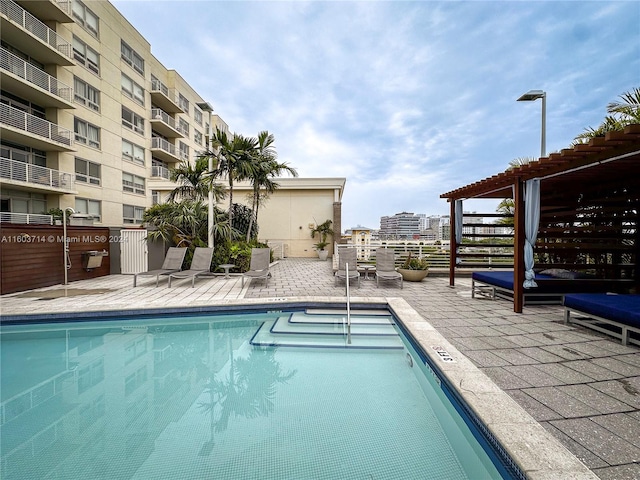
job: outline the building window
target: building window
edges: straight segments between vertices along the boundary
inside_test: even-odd
[[[123,205],[123,223],[128,224],[141,224],[143,216],[145,209],[144,207],[129,205]]]
[[[121,58],[135,70],[142,75],[144,75],[144,61],[141,56],[137,54],[134,50],[123,41],[121,41]]]
[[[121,82],[121,86],[123,93],[144,107],[145,102],[144,99],[144,88],[135,82],[123,73],[122,75]]]
[[[81,158],[75,157],[75,165],[76,181],[87,183],[100,186],[101,182],[101,166],[98,164]]]
[[[86,7],[83,3],[78,0],[73,0],[72,8],[72,12],[76,22],[85,28],[90,33],[97,38],[99,37],[99,17]]]
[[[145,179],[142,177],[128,173],[122,171],[122,177],[123,191],[128,192],[144,195],[145,193]]]
[[[189,135],[189,125],[187,121],[182,118],[179,118],[178,127],[178,131],[179,131],[183,134],[188,137]]]
[[[100,128],[80,119],[76,118],[74,120],[74,125],[75,141],[88,145],[95,148],[100,148]]]
[[[74,76],[74,97],[76,102],[84,105],[96,111],[100,111],[100,93],[98,90],[79,78]]]
[[[122,109],[122,124],[126,127],[140,134],[144,135],[144,118],[141,116],[136,114],[130,110],[123,106]]]
[[[189,101],[181,94],[179,94],[178,102],[179,106],[185,113],[189,113]]]
[[[196,130],[194,130],[194,142],[199,145],[202,145],[203,141],[203,134],[200,132]]]
[[[46,157],[46,152],[21,145],[5,142],[0,142],[0,157],[25,163],[45,167],[47,166]]]
[[[99,75],[100,71],[99,64],[99,56],[97,52],[89,47],[75,36],[73,38],[73,48],[74,58],[82,65],[91,71]]]
[[[145,152],[144,148],[139,145],[133,143],[129,141],[122,139],[122,150],[123,160],[141,165],[145,165]]]
[[[76,213],[87,214],[93,216],[96,221],[101,222],[101,202],[96,200],[87,199],[81,198],[75,198],[75,209]]]
[[[179,155],[182,160],[188,160],[189,158],[189,146],[181,141],[179,143]]]
[[[203,119],[202,112],[199,110],[194,106],[194,120],[197,124],[201,126],[202,124]]]

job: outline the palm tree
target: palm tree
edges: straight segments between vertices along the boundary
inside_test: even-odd
[[[214,197],[216,201],[223,199],[226,193],[221,185],[215,182],[213,177],[208,171],[208,158],[198,157],[193,165],[188,161],[182,161],[179,166],[171,170],[171,174],[170,179],[179,185],[169,194],[168,200],[173,203],[179,198],[197,201],[205,201],[208,197],[209,189],[213,189]]]
[[[297,171],[285,163],[281,163],[277,162],[277,154],[273,145],[274,141],[274,136],[266,131],[261,131],[258,135],[258,141],[255,153],[255,164],[249,179],[253,187],[252,198],[252,209],[254,213],[246,235],[246,242],[250,241],[253,229],[253,220],[257,225],[258,214],[260,203],[278,188],[279,184],[272,180],[286,172],[297,178],[298,174]]]
[[[216,156],[216,165],[214,169],[211,173],[214,178],[227,177],[229,188],[229,224],[233,225],[233,189],[234,181],[249,178],[254,169],[254,154],[257,144],[257,139],[236,134],[230,139],[225,132],[217,128],[214,136],[212,145],[217,151],[208,153]],[[229,240],[231,240],[231,229],[229,232]]]
[[[509,171],[524,165],[526,165],[537,160],[533,157],[519,157],[510,161],[506,171]]]
[[[178,246],[206,246],[207,240],[207,206],[200,201],[184,200],[180,202],[172,202],[156,205],[146,210],[143,217],[143,223],[157,227],[148,233],[149,239],[161,239],[170,244]],[[229,225],[226,213],[214,207],[214,216],[216,217],[214,234],[216,238],[224,238],[228,235]]]
[[[640,123],[640,88],[635,87],[631,91],[626,92],[619,96],[620,101],[612,102],[607,105],[607,110],[608,114],[600,125],[596,128],[589,127],[581,134],[574,139],[572,146],[579,144],[588,142],[591,138],[603,136],[610,131],[622,131],[627,125]]]

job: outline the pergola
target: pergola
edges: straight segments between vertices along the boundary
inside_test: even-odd
[[[465,199],[514,199],[514,312],[522,312],[526,268],[532,271],[533,252],[545,266],[590,271],[600,279],[634,279],[636,287],[640,285],[640,274],[637,263],[640,256],[640,232],[638,228],[640,211],[640,124],[633,124],[618,132],[609,132],[603,137],[595,137],[590,141],[540,159],[442,194],[450,202],[451,228],[450,285],[454,285],[457,260],[457,248],[460,241],[462,204]],[[528,237],[530,246],[526,254]]]

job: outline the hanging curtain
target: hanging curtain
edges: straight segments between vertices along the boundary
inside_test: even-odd
[[[460,252],[460,244],[462,243],[463,223],[463,204],[462,200],[456,200],[454,209],[455,219],[455,232],[456,252]],[[456,256],[456,262],[457,264],[461,263],[461,259]]]
[[[540,215],[540,179],[536,178],[527,181],[525,185],[525,196],[524,200],[525,214],[525,239],[524,252],[525,280],[523,284],[524,288],[530,288],[537,287],[535,280],[533,248],[536,242],[539,225]]]

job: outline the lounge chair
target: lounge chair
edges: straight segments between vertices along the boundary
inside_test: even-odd
[[[156,288],[158,285],[160,276],[165,276],[181,270],[183,261],[186,253],[187,248],[181,247],[170,247],[168,250],[161,268],[159,269],[151,270],[134,274],[133,281],[133,287],[135,288],[137,284],[137,277],[144,277],[146,276],[151,277],[156,276]]]
[[[536,274],[535,280],[539,287],[524,289],[524,305],[541,304],[562,304],[565,295],[571,293],[588,293],[623,292],[633,285],[634,279],[604,279],[592,278],[579,273],[556,269],[548,269]],[[505,271],[481,271],[472,273],[472,299],[477,295],[487,296],[493,299],[498,298],[513,300],[514,284],[514,273],[512,269]]]
[[[269,268],[270,266],[270,256],[271,252],[270,248],[252,248],[249,271],[243,273],[241,285],[244,287],[245,278],[256,279],[264,278],[267,286],[268,284],[268,280],[271,275]]]
[[[349,281],[354,278],[357,278],[358,282],[358,288],[360,285],[360,276],[357,267],[357,252],[355,248],[349,247],[344,248],[339,248],[338,257],[338,269],[334,275],[334,285],[337,285],[338,279],[344,279],[345,281]],[[348,279],[347,276],[346,267],[347,263],[349,268]]]
[[[196,247],[190,268],[187,270],[176,272],[169,274],[168,287],[171,287],[171,282],[172,278],[179,279],[192,279],[192,287],[194,287],[196,278],[202,275],[210,272],[210,268],[213,255],[213,248],[200,247]]]
[[[565,324],[577,324],[620,339],[623,345],[632,343],[640,346],[640,294],[584,293],[586,294],[567,294],[564,298],[564,318]]]
[[[393,250],[385,248],[378,248],[376,251],[376,270],[375,274],[376,278],[376,286],[379,287],[379,280],[399,280],[401,289],[403,288],[403,277],[395,268],[395,255]]]

